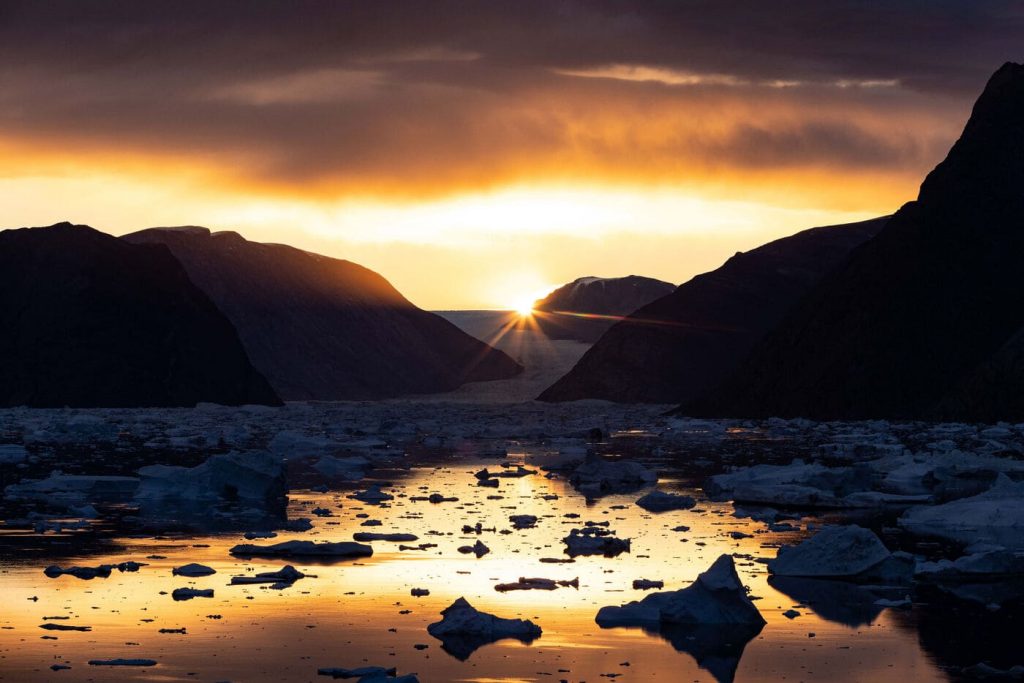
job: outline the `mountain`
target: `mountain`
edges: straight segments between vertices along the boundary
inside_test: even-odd
[[[923,180],[917,200],[905,204],[875,238],[858,249],[847,263],[823,281],[779,328],[766,337],[752,352],[733,379],[684,409],[695,414],[739,416],[803,416],[822,419],[888,418],[893,419],[930,418],[982,420],[1024,420],[1024,369],[1021,334],[1024,318],[1024,65],[1007,63],[993,75],[975,105],[962,134],[945,159]]]
[[[850,251],[877,233],[888,219],[880,218],[858,223],[810,229],[734,256],[716,270],[695,277],[669,294],[640,309],[608,330],[569,373],[541,394],[538,400],[563,401],[591,398],[625,402],[675,403],[693,398],[728,376],[765,332],[773,328],[808,290],[849,255]]]
[[[673,291],[676,285],[655,279],[632,275],[616,278],[582,277],[554,290],[545,297],[536,301],[533,307],[533,319],[544,334],[553,339],[575,339],[587,342],[594,342],[618,320],[645,305]]]
[[[251,365],[231,323],[189,279],[181,265],[164,246],[134,246],[85,226],[62,223],[49,227],[0,231],[0,405],[42,407],[107,407],[192,406],[201,401],[235,405],[247,403],[281,404],[267,382]]]
[[[155,228],[124,236],[124,240],[133,244],[154,243],[165,245],[183,264],[191,279],[209,296],[234,324],[253,363],[285,400],[352,400],[388,398],[404,394],[449,391],[467,382],[509,378],[523,369],[505,354],[468,335],[443,318],[415,307],[379,274],[353,263],[307,252],[289,246],[251,242],[233,232],[212,233],[203,227],[183,228]]]

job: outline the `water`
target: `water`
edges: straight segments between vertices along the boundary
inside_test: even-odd
[[[399,551],[397,543],[375,542],[373,558],[328,564],[289,560],[309,577],[284,590],[228,585],[230,576],[279,569],[285,561],[234,559],[227,549],[244,541],[240,533],[131,537],[114,532],[83,553],[73,534],[46,537],[28,545],[46,548],[45,561],[35,552],[16,553],[8,543],[2,561],[5,607],[0,622],[0,677],[4,680],[155,680],[316,681],[318,667],[396,666],[400,673],[417,672],[423,681],[598,681],[613,673],[621,680],[704,681],[726,676],[734,664],[738,681],[936,681],[948,678],[918,642],[914,613],[877,608],[872,595],[825,597],[825,617],[769,585],[764,567],[756,558],[774,557],[776,544],[797,540],[799,533],[770,533],[763,524],[734,518],[732,505],[702,500],[694,510],[649,514],[633,504],[637,494],[607,496],[591,504],[561,479],[536,475],[502,481],[499,489],[477,487],[472,472],[486,465],[495,470],[495,459],[464,452],[423,456],[411,469],[374,473],[392,484],[396,499],[387,507],[365,505],[347,498],[348,489],[322,493],[292,490],[289,517],[309,516],[312,507],[330,508],[334,517],[315,517],[313,531],[281,535],[276,539],[349,540],[356,531],[414,533],[437,548]],[[687,586],[723,552],[735,555],[739,572],[768,623],[751,642],[699,644],[685,637],[674,647],[668,639],[636,629],[601,629],[593,621],[599,607],[642,598],[647,593],[631,589],[634,578],[660,579],[668,590]],[[425,630],[458,596],[498,616],[528,618],[543,627],[543,636],[529,645],[508,639],[479,648],[463,661],[447,653]],[[541,564],[542,557],[566,558],[561,539],[585,520],[608,521],[619,537],[632,539],[632,551],[615,558],[580,557],[572,564]],[[129,560],[148,562],[140,571],[86,581],[67,576],[51,580],[42,574],[43,564],[94,565]],[[493,585],[526,576],[579,580],[579,590],[496,592]],[[462,534],[463,524],[509,529],[510,514],[534,514],[541,518],[536,528],[503,533]],[[157,667],[112,669],[88,666],[87,659],[120,657],[156,659]],[[171,568],[192,561],[216,568],[215,576],[193,579],[171,576]],[[662,477],[661,488],[702,496],[686,479],[685,468]],[[215,597],[175,602],[169,592],[184,586],[215,589]],[[507,460],[533,467],[531,447],[512,445]],[[480,538],[492,551],[480,559],[456,551]],[[460,500],[437,504],[408,500],[436,491]],[[44,623],[90,626],[89,632],[41,630]],[[411,598],[412,588],[430,589],[429,597]],[[802,615],[792,621],[781,614],[795,606]],[[49,672],[54,663],[70,663],[71,670]],[[364,528],[362,514],[383,525]],[[752,537],[733,539],[731,531],[747,532]],[[686,532],[670,531],[681,524],[691,528]],[[158,632],[184,628],[187,634]]]

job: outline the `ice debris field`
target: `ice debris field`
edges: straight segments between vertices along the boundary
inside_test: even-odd
[[[1022,678],[1024,657],[1016,643],[1024,598],[1024,426],[870,422],[852,423],[701,421],[666,416],[664,406],[619,406],[597,402],[544,406],[399,401],[382,403],[292,404],[280,409],[201,406],[192,410],[8,410],[0,412],[0,481],[3,487],[0,565],[6,606],[0,614],[0,680],[488,681],[711,680],[932,681]]]

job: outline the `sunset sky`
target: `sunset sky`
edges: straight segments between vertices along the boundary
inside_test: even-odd
[[[917,185],[955,139],[987,77],[1006,60],[1021,60],[1024,5],[1019,2],[786,2],[784,8],[767,2],[223,2],[0,2],[0,225],[13,227],[69,220],[118,234],[158,225],[202,225],[350,259],[380,272],[413,301],[426,308],[503,308],[581,275],[616,276],[636,273],[677,283],[717,266],[732,253],[805,228],[886,214],[916,195]]]

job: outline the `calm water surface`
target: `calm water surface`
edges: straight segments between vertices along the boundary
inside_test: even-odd
[[[700,501],[694,510],[650,514],[633,504],[639,494],[612,495],[590,503],[561,479],[538,475],[502,480],[499,489],[477,487],[472,472],[487,464],[494,471],[496,460],[465,451],[399,471],[374,473],[397,498],[385,507],[366,505],[345,497],[352,490],[291,491],[289,517],[309,517],[312,507],[329,508],[333,517],[313,517],[315,529],[302,533],[281,532],[277,539],[348,540],[358,531],[414,533],[437,548],[399,551],[397,543],[375,542],[373,558],[324,564],[301,560],[248,560],[231,557],[227,549],[245,541],[240,533],[112,538],[85,552],[49,537],[47,557],[5,543],[2,565],[4,607],[0,616],[0,680],[292,681],[330,680],[317,676],[317,667],[394,666],[425,681],[727,681],[734,668],[739,681],[946,681],[948,677],[919,642],[918,610],[891,610],[874,605],[877,596],[843,584],[781,586],[789,595],[771,586],[760,558],[774,557],[776,544],[797,541],[802,532],[772,533],[763,524],[733,517],[733,505],[707,502],[687,477],[662,470],[661,489],[691,493]],[[730,553],[768,624],[749,643],[647,633],[638,629],[600,629],[593,620],[600,607],[643,598],[648,593],[631,588],[634,578],[664,580],[666,590],[686,587],[722,553]],[[507,639],[479,648],[463,661],[447,653],[425,630],[459,596],[498,616],[529,618],[543,628],[543,636],[529,645]],[[542,564],[541,558],[566,558],[562,538],[585,520],[608,521],[619,537],[632,538],[632,551],[614,558],[578,557],[572,564]],[[41,571],[48,564],[93,566],[129,560],[149,563],[139,571],[86,581],[67,576],[49,580]],[[228,585],[231,576],[278,569],[287,562],[312,575],[284,590]],[[578,578],[580,587],[500,593],[493,586],[523,577]],[[109,669],[86,665],[89,658],[154,658],[157,667]],[[194,579],[172,576],[171,568],[195,561],[216,568],[217,575]],[[170,591],[183,587],[214,588],[214,597],[175,602]],[[533,514],[541,518],[536,528],[508,532],[510,514]],[[455,550],[480,538],[492,552],[480,559]],[[534,465],[530,449],[511,446],[507,460]],[[434,504],[409,500],[436,491],[459,501]],[[92,627],[88,632],[41,630],[46,622]],[[478,522],[497,530],[465,535],[461,527]],[[428,597],[412,598],[412,588],[430,589]],[[781,614],[794,607],[802,615],[792,620]],[[53,672],[50,665],[67,663],[72,669]],[[368,518],[382,521],[382,526],[360,526]],[[160,633],[160,629],[182,629],[187,633]],[[751,536],[735,539],[734,530]]]

